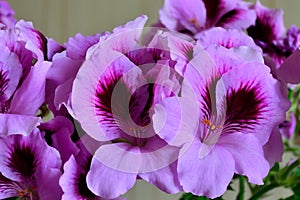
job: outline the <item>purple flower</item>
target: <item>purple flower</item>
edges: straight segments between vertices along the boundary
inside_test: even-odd
[[[0,41],[4,43],[10,50],[14,52],[18,55],[22,65],[24,69],[28,72],[29,68],[37,62],[47,60],[47,40],[43,34],[34,28],[31,22],[27,22],[23,20],[19,20],[14,26],[10,27],[6,27],[0,31]]]
[[[3,52],[0,57],[0,84],[1,89],[0,96],[0,101],[1,113],[10,114],[30,115],[32,116],[36,115],[37,111],[44,102],[45,96],[45,77],[51,63],[44,61],[44,53],[45,49],[44,38],[38,31],[33,28],[31,24],[24,21],[20,21],[16,23],[14,27],[7,27],[4,29],[0,30],[0,45]]]
[[[18,197],[26,199],[35,199],[48,200],[59,199],[62,193],[58,184],[58,180],[61,174],[60,168],[61,162],[57,151],[53,148],[49,147],[41,137],[40,132],[35,130],[27,136],[16,134],[0,138],[0,182],[0,199],[11,197]]]
[[[286,139],[290,139],[294,134],[296,126],[296,119],[294,115],[290,113],[289,119],[290,117],[289,121],[285,121],[281,124],[280,125],[280,132]]]
[[[193,0],[188,2],[181,0],[165,0],[164,7],[159,11],[160,17],[160,21],[167,29],[174,30],[186,33],[190,33],[194,35],[206,29],[214,27],[223,27],[227,29],[236,29],[241,30],[245,29],[254,24],[255,18],[255,12],[249,8],[249,4],[238,0],[229,0],[231,1],[219,0]]]
[[[282,9],[273,9],[263,6],[258,0],[254,6],[254,7],[257,17],[256,21],[254,26],[252,26],[247,30],[249,35],[255,40],[257,40],[263,42],[267,44],[270,44],[275,40],[281,39],[284,35],[285,33],[285,28],[283,18],[283,13]]]
[[[282,53],[286,55],[286,57],[290,55],[295,51],[296,51],[299,46],[300,46],[300,30],[297,26],[293,25],[291,25],[286,34],[286,37],[280,39],[273,42],[276,47],[282,51]]]
[[[5,0],[1,0],[0,3],[0,23],[4,24],[4,25],[9,27],[13,26],[16,22],[16,20],[14,16],[15,14],[14,10],[10,7],[9,3]]]
[[[195,36],[196,40],[197,38],[197,43],[201,45],[204,49],[212,45],[218,45],[225,47],[229,49],[238,47],[245,46],[252,48],[261,54],[262,50],[256,45],[252,38],[245,34],[244,32],[233,29],[234,30],[227,30],[220,27],[216,27],[200,33]]]
[[[106,141],[96,151],[91,161],[90,169],[87,175],[87,186],[96,195],[109,199],[115,198],[129,190],[135,183],[137,178],[141,178],[155,185],[162,190],[168,193],[178,193],[181,189],[177,178],[176,163],[179,148],[167,145],[153,130],[152,117],[152,107],[163,99],[175,97],[179,92],[179,85],[178,75],[175,71],[168,53],[163,49],[155,47],[163,44],[154,39],[145,46],[140,44],[142,32],[147,16],[141,16],[123,26],[115,28],[111,35],[88,50],[88,54],[75,79],[72,92],[72,107],[74,115],[88,135],[99,141]]]
[[[0,118],[1,124],[3,124],[1,133],[10,134],[12,130],[16,130],[19,125],[11,126],[7,126],[13,124],[21,124],[22,127],[24,125],[28,128],[21,128],[22,132],[19,133],[29,134],[33,129],[33,128],[39,121],[37,117],[34,117],[42,104],[43,104],[45,96],[45,79],[46,73],[50,66],[50,63],[42,61],[36,63],[34,68],[31,68],[32,63],[28,68],[23,65],[25,60],[29,59],[32,53],[21,46],[15,45],[7,45],[7,42],[11,44],[10,39],[10,33],[0,40],[0,46],[2,50],[0,58]],[[6,32],[2,30],[1,33]]]
[[[67,162],[64,165],[64,172],[59,181],[61,187],[64,193],[62,197],[63,200],[74,199],[81,199],[92,200],[101,199],[93,193],[90,190],[87,186],[86,180],[86,176],[89,170],[90,170],[90,166],[92,158],[94,152],[90,152],[92,149],[87,150],[83,142],[88,141],[90,148],[93,142],[94,144],[100,146],[94,140],[85,135],[77,144],[80,150],[77,154],[71,155]]]
[[[282,51],[282,47],[278,43],[284,38],[285,34],[285,28],[283,18],[283,11],[280,9],[271,9],[263,6],[258,0],[254,6],[257,17],[256,21],[254,26],[252,26],[247,29],[248,35],[252,37],[255,41],[257,45],[261,47],[266,56],[270,56],[275,64],[277,68],[282,64],[286,57],[285,53]]]
[[[101,37],[105,37],[106,33],[100,34],[96,34],[92,36],[84,36],[78,33],[74,37],[69,39],[68,43],[64,45],[66,49],[59,53],[54,54],[53,59],[52,58],[53,63],[47,75],[47,98],[46,100],[52,112],[57,115],[65,115],[66,111],[62,108],[62,104],[68,108],[70,107],[70,99],[72,87],[73,82],[80,67],[85,59],[86,53],[88,49],[99,41]]]
[[[86,177],[89,171],[94,151],[102,144],[94,140],[87,135],[84,135],[81,139],[77,144],[77,145],[80,150],[79,152],[71,156],[65,164],[64,167],[64,172],[59,181],[61,187],[64,193],[61,200],[77,199],[92,200],[103,200],[105,199],[96,195],[88,188],[87,184]],[[117,198],[113,200],[125,200],[125,198]],[[105,183],[103,182],[100,184],[102,185]],[[86,149],[87,146],[90,149]],[[94,148],[90,147],[94,146]]]
[[[194,54],[185,71],[182,89],[182,98],[196,97],[197,108],[199,109],[198,122],[198,128],[195,133],[191,132],[179,132],[180,136],[169,136],[180,122],[177,116],[178,108],[174,105],[164,105],[167,115],[174,116],[168,120],[174,123],[166,123],[164,129],[157,133],[171,145],[183,146],[178,159],[178,174],[179,180],[185,192],[191,192],[196,195],[214,198],[223,194],[235,173],[247,176],[250,183],[263,184],[262,180],[268,173],[270,167],[263,148],[270,138],[272,132],[285,118],[286,108],[281,106],[288,100],[282,96],[277,80],[272,77],[268,67],[263,64],[261,59],[255,60],[241,59],[249,56],[239,54],[252,52],[250,51],[233,51],[220,46],[211,46],[203,50],[195,45]],[[154,124],[165,116],[157,112]],[[179,140],[175,138],[189,138],[189,140]]]

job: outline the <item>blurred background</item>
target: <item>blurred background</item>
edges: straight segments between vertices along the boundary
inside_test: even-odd
[[[69,37],[73,36],[79,32],[85,35],[103,32],[104,31],[110,31],[115,27],[135,18],[142,14],[146,14],[149,18],[148,25],[157,21],[159,8],[163,5],[163,0],[76,0],[28,0],[24,1],[16,0],[7,0],[16,12],[17,19],[23,19],[33,22],[35,28],[39,30],[48,37],[52,38],[61,43],[67,42]],[[142,181],[138,181],[134,188],[125,195],[129,200],[174,200],[178,200],[181,194],[173,195],[167,195],[157,189],[153,186]],[[261,0],[261,3],[269,7],[281,7],[284,11],[285,24],[287,28],[292,24],[300,26],[300,17],[299,13],[300,5],[300,0]],[[280,190],[267,199],[279,199],[279,197],[289,195],[285,190]],[[233,195],[229,192],[226,199],[233,199]]]
[[[79,0],[28,0],[24,1],[16,0],[7,0],[15,10],[18,19],[22,18],[28,21],[33,21],[35,28],[36,28],[49,37],[53,38],[59,42],[67,42],[68,38],[79,32],[85,35],[97,33],[105,31],[110,31],[115,27],[135,18],[141,14],[145,14],[149,16],[148,25],[156,21],[158,16],[158,10],[163,4],[163,0]],[[300,18],[299,16],[300,0],[261,0],[261,3],[269,7],[281,7],[285,12],[285,24],[288,28],[292,23],[300,26]]]

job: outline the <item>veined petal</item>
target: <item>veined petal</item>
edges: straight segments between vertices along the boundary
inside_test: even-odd
[[[112,100],[117,100],[112,97],[115,87],[121,77],[136,66],[120,53],[113,51],[106,55],[93,54],[90,59],[87,60],[80,69],[74,82],[72,93],[72,107],[75,117],[81,124],[84,130],[93,137],[103,141],[108,140],[108,136],[111,139],[119,137],[118,132],[119,132],[119,128],[116,123],[112,111]],[[127,88],[129,87],[121,83],[119,85]],[[110,131],[114,128],[115,132]],[[126,92],[121,90],[123,93]]]
[[[41,166],[46,166],[50,168],[55,168],[59,169],[61,165],[61,161],[58,153],[54,148],[50,147],[43,141],[39,132],[35,130],[27,136],[19,135],[12,135],[1,138],[0,143],[1,150],[0,157],[0,170],[3,175],[12,180],[17,181],[23,181],[28,179],[34,176],[37,169]]]
[[[18,188],[18,186],[17,182],[11,180],[7,178],[0,173],[0,197],[1,199],[5,199],[10,197],[14,197],[18,196],[18,194],[16,188]]]
[[[213,26],[219,21],[222,16],[232,10],[236,7],[239,0],[233,0],[229,1],[223,0],[203,0],[203,2],[204,2],[207,14],[207,20],[206,24],[208,28],[209,27]]]
[[[1,44],[0,46],[2,50],[2,52],[0,56],[0,102],[1,104],[8,100],[15,91],[19,83],[22,73],[22,67],[16,54],[12,52],[5,46]],[[3,109],[5,108],[0,108]]]
[[[221,26],[227,29],[233,29],[242,30],[246,29],[252,25],[256,24],[255,23],[256,15],[254,10],[251,10],[245,6],[241,7],[237,7],[224,15],[222,17],[217,23],[216,26]],[[244,2],[240,2],[240,4],[242,3],[246,3]]]
[[[271,9],[264,6],[258,1],[257,1],[254,7],[257,17],[255,25],[250,27],[247,31],[250,36],[256,40],[265,42],[271,44],[273,40],[279,39],[284,36],[285,32],[285,28],[283,20],[283,11],[280,9]]]
[[[230,48],[242,46],[247,46],[255,49],[259,52],[263,51],[254,43],[253,39],[244,33],[244,32],[233,29],[227,30],[220,27],[217,27],[201,32],[194,37],[199,40],[197,40],[198,45],[199,44],[204,48],[206,48],[212,45],[220,45],[230,49]]]
[[[240,66],[242,68],[234,68],[223,75],[220,81],[222,81],[227,89],[226,100],[226,115],[223,129],[223,133],[230,133],[234,132],[251,133],[255,134],[263,144],[266,143],[274,126],[278,126],[285,118],[285,109],[281,106],[283,101],[284,102],[288,100],[282,98],[280,89],[276,80],[272,76],[268,67],[260,63],[247,63]]]
[[[62,195],[62,200],[77,199],[83,198],[92,199],[97,199],[97,196],[90,191],[87,186],[86,180],[86,176],[90,167],[90,162],[89,160],[88,166],[83,166],[81,169],[81,165],[75,160],[73,154],[65,164],[64,167],[64,173],[61,177],[59,181],[59,183],[62,188],[64,192],[63,197]]]
[[[190,32],[196,33],[200,31],[205,25],[206,17],[206,11],[205,6],[203,2],[199,0],[194,0],[186,2],[187,1],[179,0],[166,0],[164,4],[164,6],[160,11],[160,20],[168,29],[180,31],[185,30],[192,31]]]

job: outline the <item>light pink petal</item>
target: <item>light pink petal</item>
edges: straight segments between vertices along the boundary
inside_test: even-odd
[[[2,114],[1,112],[0,117],[0,125],[1,123],[0,131],[0,135],[8,135],[19,134],[26,135],[30,134],[35,127],[41,122],[41,119],[37,117],[33,116],[24,115],[12,114]]]
[[[115,154],[116,148],[110,147],[114,145],[104,145],[106,149],[101,149],[102,147],[97,151],[92,161],[91,165],[90,170],[87,175],[87,183],[88,187],[91,191],[97,195],[105,198],[110,199],[116,198],[125,193],[134,186],[137,177],[137,173],[133,173],[119,170],[123,167],[121,165],[131,166],[135,168],[139,165],[138,160],[132,159],[127,160],[128,156],[122,158],[118,155],[122,155],[122,154]],[[102,159],[100,159],[100,155],[103,159],[103,155],[109,159],[111,163],[102,163]],[[112,163],[119,164],[119,169],[112,167]],[[114,156],[108,156],[112,153],[110,152],[114,152]],[[126,156],[126,152],[122,153]],[[104,151],[109,150],[106,152]]]
[[[216,145],[210,153],[204,158],[200,159],[198,154],[201,145],[200,142],[196,142],[178,159],[178,174],[180,182],[185,192],[190,192],[198,196],[205,196],[209,198],[215,198],[220,196],[224,194],[230,182],[233,177],[235,169],[235,164],[233,156],[224,148]]]
[[[258,184],[263,185],[263,178],[267,176],[270,168],[269,164],[265,158],[262,146],[258,140],[255,136],[250,134],[237,133],[233,133],[225,136],[221,136],[218,142],[218,145],[222,145],[228,151],[231,153],[235,161],[235,173],[247,176],[250,183]]]
[[[284,151],[284,147],[283,143],[282,136],[278,130],[278,129],[279,128],[275,127],[272,132],[270,137],[267,143],[263,146],[264,154],[271,168],[273,166],[275,162],[281,162]]]
[[[177,162],[175,162],[166,167],[153,172],[143,173],[139,173],[139,176],[144,180],[154,185],[160,189],[161,190],[169,194],[174,194],[179,192],[182,191],[182,187],[181,187],[178,179],[177,170]]]
[[[164,6],[160,11],[160,20],[168,29],[180,31],[185,29],[195,33],[199,32],[205,25],[206,17],[206,11],[205,6],[203,2],[199,0],[192,0],[188,1],[180,0],[166,0]]]

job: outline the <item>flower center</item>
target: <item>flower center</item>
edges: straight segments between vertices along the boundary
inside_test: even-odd
[[[133,127],[129,128],[130,133],[129,137],[122,137],[115,139],[110,142],[115,143],[127,143],[133,146],[143,147],[146,144],[147,140],[147,139],[142,137],[142,135],[145,131],[144,127]]]
[[[19,197],[25,200],[31,200],[36,199],[36,195],[34,193],[34,188],[32,187],[28,187],[30,188],[26,188],[22,190],[17,190],[18,197]]]
[[[201,131],[200,139],[202,143],[201,147],[199,151],[199,158],[202,159],[207,156],[217,142],[222,132],[223,126],[219,125],[217,125],[210,120],[206,119],[202,119],[202,123],[205,125]]]
[[[201,27],[197,20],[196,19],[192,19],[191,18],[190,23],[192,23],[196,29],[200,29]]]
[[[212,131],[216,130],[217,129],[221,129],[224,127],[222,126],[213,124],[210,120],[204,119],[202,121],[203,124],[208,125],[208,129]]]
[[[222,124],[220,121],[216,120],[202,119],[202,124],[204,124],[203,129],[204,130],[201,130],[200,138],[201,142],[206,144],[209,145],[213,145],[216,143],[222,132],[223,126],[221,125],[216,125],[218,124]]]

